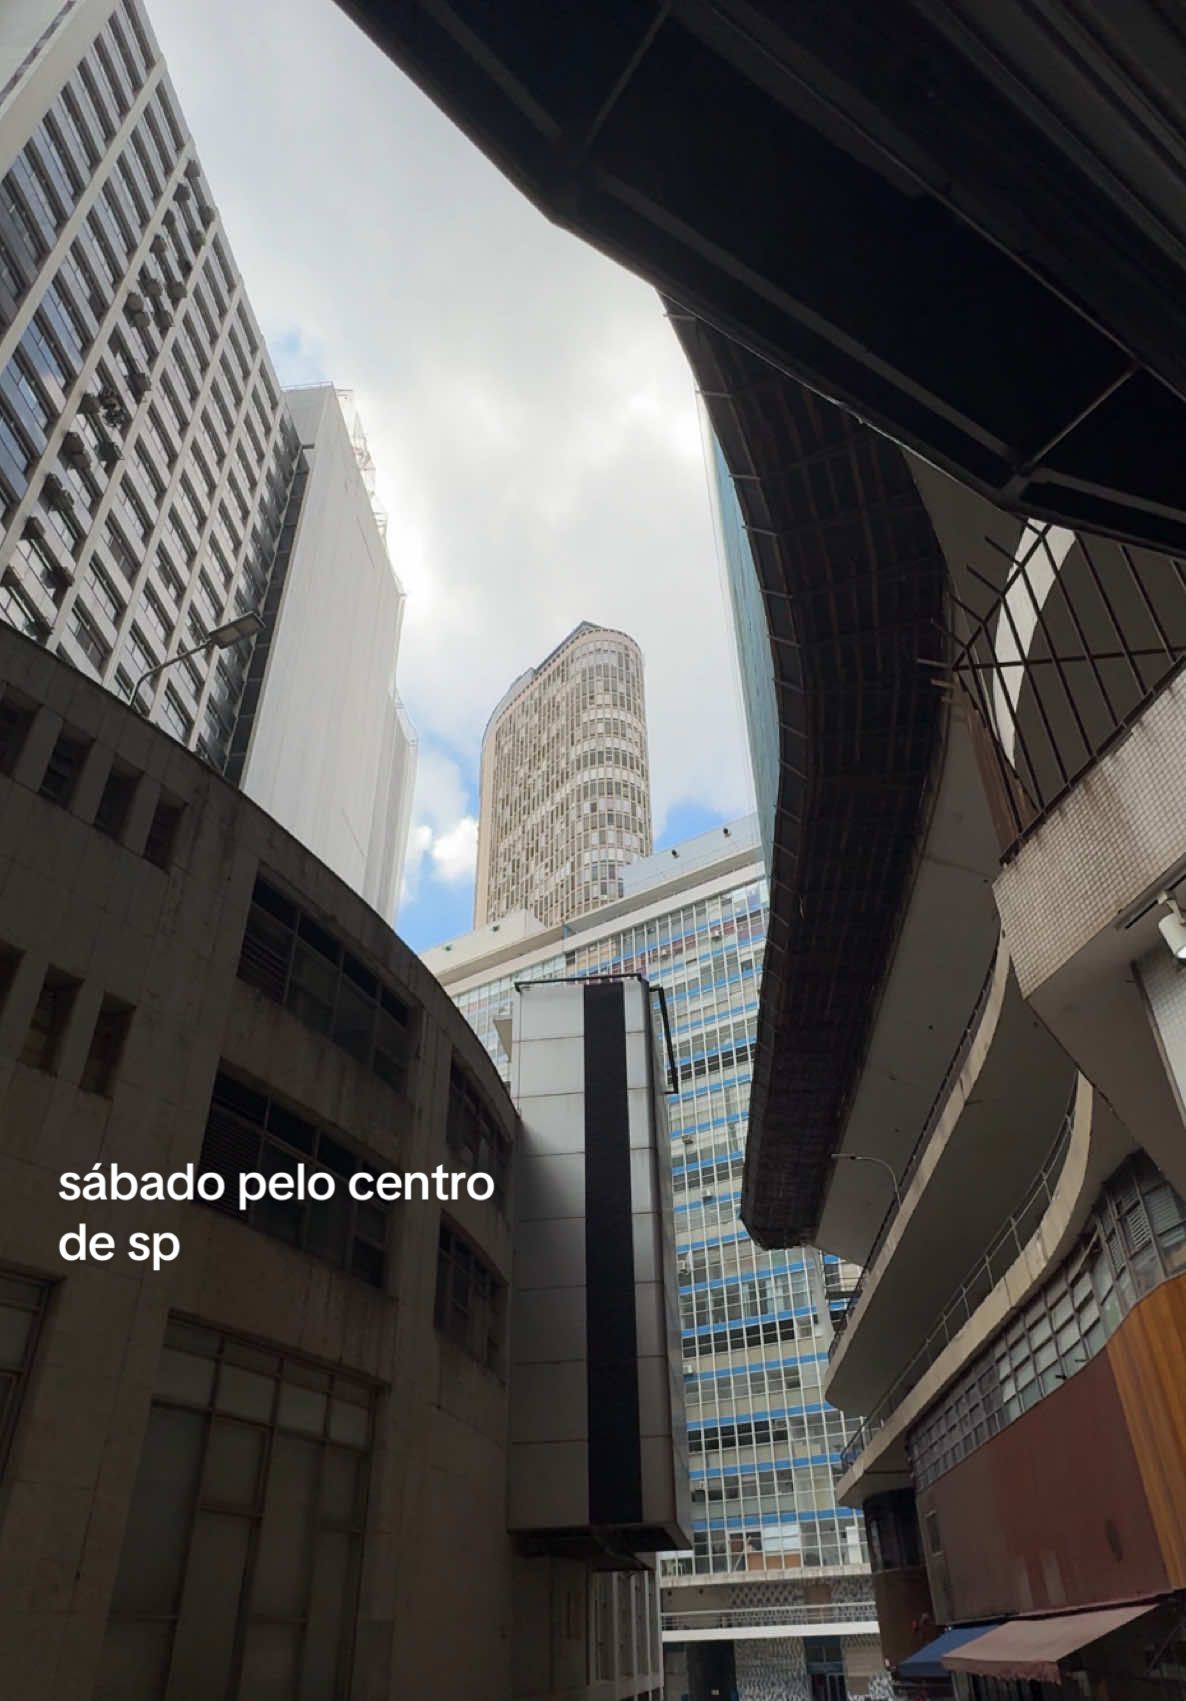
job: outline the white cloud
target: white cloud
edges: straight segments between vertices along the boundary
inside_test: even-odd
[[[431,848],[434,866],[440,878],[451,883],[473,878],[477,855],[478,822],[475,816],[464,816],[446,832],[436,837]]]
[[[394,564],[409,594],[398,686],[422,737],[414,879],[425,871],[460,882],[472,861],[472,800],[457,769],[452,799],[426,803],[441,777],[424,782],[425,749],[444,744],[474,770],[483,726],[505,687],[583,618],[625,628],[644,648],[656,825],[677,800],[695,799],[728,813],[749,807],[750,779],[730,653],[731,636],[716,566],[692,380],[654,292],[540,216],[328,0],[149,0],[154,21],[256,310],[272,343],[286,342],[301,377],[313,365],[355,392],[376,464]]]

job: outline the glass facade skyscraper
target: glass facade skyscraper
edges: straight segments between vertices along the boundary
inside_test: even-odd
[[[855,1281],[855,1269],[810,1249],[766,1252],[750,1240],[738,1216],[758,1003],[769,902],[756,821],[753,817],[643,860],[624,871],[624,897],[566,930],[541,930],[503,946],[491,929],[424,954],[505,1075],[509,1066],[501,1037],[515,982],[562,977],[640,974],[665,991],[680,1090],[669,1099],[676,1238],[694,1518],[694,1550],[664,1561],[668,1641],[696,1623],[696,1609],[682,1606],[695,1595],[715,1607],[726,1594],[737,1623],[768,1624],[769,1637],[738,1642],[738,1673],[778,1646],[792,1663],[804,1656],[805,1581],[824,1585],[812,1597],[848,1630],[851,1694],[866,1694],[877,1670],[861,1514],[836,1505],[833,1473],[852,1424],[823,1401],[821,1382],[831,1335],[831,1313]],[[737,1676],[739,1695],[759,1694]]]

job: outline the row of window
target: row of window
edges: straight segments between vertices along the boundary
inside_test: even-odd
[[[334,935],[262,877],[256,881],[241,951],[238,973],[243,980],[287,1008],[305,1025],[324,1035],[398,1091],[406,1092],[416,1029],[410,1005],[367,968]]]
[[[39,784],[39,795],[59,807],[70,808],[86,760],[95,740],[66,730],[60,733],[47,760]],[[118,839],[123,830],[140,777],[116,761],[111,766],[95,812],[93,826],[108,836]],[[9,694],[0,699],[0,774],[12,775],[36,716],[36,709]],[[164,870],[170,865],[184,807],[163,794],[156,804],[143,849],[144,858]]]
[[[1186,1204],[1143,1153],[1126,1162],[1106,1184],[1078,1249],[1019,1316],[979,1356],[938,1405],[908,1435],[907,1444],[917,1488],[926,1487],[1085,1366],[1101,1350],[1139,1298],[1186,1267]]]
[[[45,971],[28,1026],[17,1055],[20,1063],[48,1074],[56,1073],[61,1047],[82,984],[81,980],[50,964]],[[106,993],[95,1016],[87,1043],[87,1050],[78,1085],[82,1091],[104,1096],[111,1096],[133,1018],[134,1007]],[[23,953],[0,942],[0,1010],[7,1000]]]

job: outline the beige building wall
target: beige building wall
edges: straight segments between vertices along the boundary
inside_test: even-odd
[[[341,1238],[328,1220],[279,1208],[248,1220],[208,1205],[63,1201],[60,1175],[114,1162],[131,1171],[265,1167],[288,1140],[379,1170],[506,1169],[516,1118],[490,1061],[439,985],[366,904],[244,796],[104,691],[28,640],[0,631],[0,1695],[31,1701],[149,1701],[197,1694],[363,1701],[645,1697],[661,1687],[652,1588],[611,1579],[617,1641],[597,1653],[591,1629],[605,1609],[606,1580],[580,1565],[564,1589],[536,1587],[541,1562],[520,1556],[506,1530],[509,1196],[392,1204],[383,1218],[357,1211]],[[288,969],[277,977],[275,914],[261,910],[261,879],[300,913]],[[118,1243],[110,1261],[64,1261],[58,1239],[82,1223]],[[155,1272],[125,1255],[136,1231],[177,1234],[180,1254]],[[216,1078],[268,1098],[265,1131],[214,1097]],[[406,1017],[360,1045],[357,988]],[[297,951],[340,952],[333,988]]]
[[[622,868],[652,851],[652,830],[642,654],[632,639],[621,633],[583,622],[539,665],[514,683],[489,720],[482,747],[475,927],[492,923],[520,908],[529,910],[548,926],[569,922],[622,895]]]

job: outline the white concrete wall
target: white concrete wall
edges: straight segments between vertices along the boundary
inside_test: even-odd
[[[415,766],[414,738],[395,694],[395,673],[405,597],[380,537],[335,390],[330,385],[285,393],[311,469],[242,780],[244,790],[326,863],[390,923],[398,904]]]

